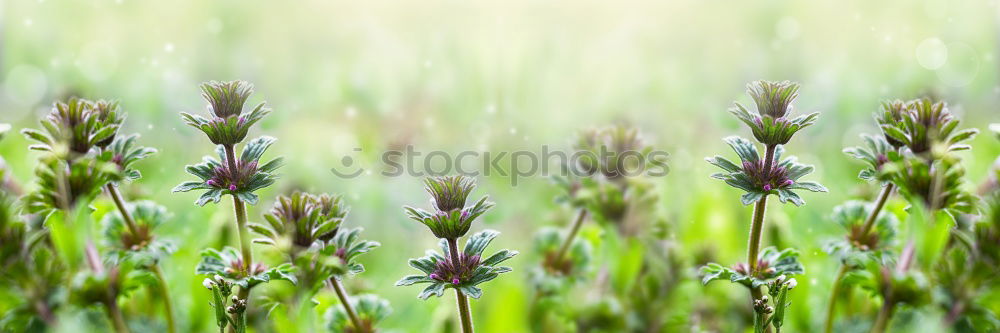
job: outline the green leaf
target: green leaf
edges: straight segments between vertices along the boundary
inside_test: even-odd
[[[396,282],[394,286],[407,286],[420,283],[433,283],[437,280],[432,279],[425,275],[411,275],[403,278]]]
[[[417,297],[425,300],[431,296],[439,296],[437,297],[443,296],[445,286],[444,282],[436,281],[425,288]]]
[[[463,252],[467,255],[481,255],[485,249],[493,239],[499,235],[499,232],[487,229],[487,230],[482,231],[475,234],[470,237],[465,244]]]

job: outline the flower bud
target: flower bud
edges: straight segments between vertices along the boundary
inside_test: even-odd
[[[214,289],[215,285],[215,284],[211,279],[207,278],[205,278],[202,283],[204,287],[210,290]]]

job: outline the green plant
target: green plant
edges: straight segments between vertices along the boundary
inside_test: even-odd
[[[340,311],[330,310],[327,316],[329,325],[348,332],[374,332],[376,324],[392,311],[387,302],[373,295],[365,295],[354,298],[349,297],[341,281],[347,277],[364,272],[364,266],[357,261],[357,257],[379,246],[378,242],[359,239],[362,228],[344,229],[342,224],[350,209],[344,204],[341,196],[322,194],[318,195],[301,192],[295,192],[289,196],[279,196],[270,212],[264,215],[268,225],[250,224],[250,229],[264,237],[253,242],[274,246],[287,260],[286,265],[293,266],[296,284],[296,298],[313,295],[325,285],[335,292],[341,304]]]
[[[496,278],[500,274],[510,272],[512,268],[497,265],[517,255],[519,252],[503,249],[484,259],[482,256],[485,249],[500,232],[487,230],[471,235],[460,253],[457,241],[467,233],[473,221],[494,205],[484,197],[472,206],[466,206],[466,199],[475,187],[474,179],[462,176],[426,178],[425,189],[431,196],[431,203],[437,211],[433,213],[411,207],[404,207],[410,218],[426,225],[436,237],[441,239],[439,243],[443,254],[428,250],[427,256],[410,260],[409,265],[424,274],[406,276],[397,282],[396,286],[407,286],[415,284],[430,284],[417,296],[423,300],[433,296],[443,296],[445,289],[450,288],[455,290],[463,332],[474,332],[468,297],[479,299],[484,292],[478,285]]]
[[[195,203],[200,206],[213,202],[218,203],[224,193],[232,196],[240,245],[240,252],[230,249],[219,251],[211,249],[202,252],[202,262],[196,270],[197,274],[219,275],[240,287],[232,306],[230,323],[238,333],[245,329],[246,314],[251,288],[272,278],[279,278],[295,282],[288,271],[290,264],[268,269],[261,263],[254,263],[247,224],[246,204],[255,205],[259,198],[254,192],[274,183],[277,176],[273,173],[281,164],[281,159],[277,158],[263,164],[258,163],[264,152],[277,140],[270,137],[260,137],[246,143],[239,158],[235,155],[235,146],[244,140],[251,126],[270,111],[261,103],[247,113],[244,104],[253,91],[253,86],[245,81],[212,82],[202,84],[203,96],[209,104],[212,118],[208,119],[182,112],[182,116],[189,125],[202,131],[216,147],[219,160],[207,157],[199,164],[186,166],[186,171],[202,180],[182,183],[173,189],[174,193],[196,190],[206,190]],[[225,303],[214,302],[215,309],[226,308]],[[223,327],[228,323],[219,319],[219,326]]]
[[[738,103],[731,112],[750,127],[756,139],[765,146],[765,155],[761,157],[755,145],[749,141],[738,137],[731,137],[724,139],[737,154],[741,161],[739,165],[719,156],[705,159],[725,171],[712,176],[746,192],[740,199],[744,205],[755,204],[747,254],[747,262],[728,267],[713,263],[704,266],[701,271],[703,284],[722,279],[742,284],[750,289],[752,303],[755,313],[754,326],[758,332],[772,324],[778,331],[782,320],[768,310],[784,309],[784,302],[769,306],[760,288],[781,277],[805,273],[798,261],[798,253],[793,249],[778,250],[770,247],[759,251],[768,194],[777,194],[781,203],[791,203],[801,207],[805,201],[793,190],[806,190],[816,192],[827,192],[826,188],[816,182],[807,182],[798,180],[813,171],[813,167],[797,163],[795,157],[780,159],[784,150],[782,145],[788,142],[796,132],[814,123],[819,114],[815,113],[791,119],[787,118],[792,103],[797,95],[798,85],[787,81],[781,82],[756,81],[748,85],[748,94],[753,98],[757,108],[757,112],[751,112]],[[775,292],[776,286],[769,287],[769,292]]]

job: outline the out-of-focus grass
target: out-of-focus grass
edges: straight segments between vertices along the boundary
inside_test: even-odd
[[[537,150],[544,144],[564,149],[575,129],[623,120],[641,127],[651,144],[672,154],[672,174],[656,181],[661,193],[661,207],[689,263],[696,253],[712,253],[719,262],[732,263],[743,257],[750,210],[738,204],[738,193],[707,177],[713,170],[701,157],[729,153],[720,137],[746,133],[725,110],[733,100],[745,101],[743,84],[755,79],[791,79],[803,84],[797,108],[822,112],[818,124],[800,134],[788,149],[818,168],[814,178],[831,188],[830,194],[808,194],[806,208],[771,206],[765,243],[799,247],[807,270],[788,320],[794,332],[818,326],[836,265],[819,249],[823,241],[838,236],[839,229],[825,217],[838,202],[872,193],[855,178],[859,166],[840,153],[841,147],[860,143],[857,134],[873,130],[870,114],[882,99],[930,94],[950,102],[969,126],[981,128],[998,118],[996,1],[897,1],[761,2],[677,1],[672,2],[402,1],[386,2],[120,1],[8,1],[2,7],[0,122],[12,122],[15,128],[34,127],[52,100],[70,95],[119,99],[129,114],[126,131],[142,133],[141,143],[161,149],[157,156],[139,166],[145,177],[126,191],[131,198],[150,198],[168,206],[176,217],[161,232],[181,245],[164,266],[183,323],[196,332],[211,328],[208,296],[193,271],[200,248],[235,242],[229,206],[194,207],[194,194],[171,194],[169,188],[187,178],[182,167],[213,151],[204,137],[183,125],[176,112],[204,109],[196,84],[209,79],[246,79],[257,85],[253,102],[266,99],[275,111],[256,132],[280,138],[272,151],[288,158],[279,185],[262,193],[265,200],[250,211],[256,221],[274,195],[293,188],[344,193],[353,209],[347,224],[365,226],[367,236],[384,245],[363,259],[368,269],[352,288],[369,290],[389,299],[395,310],[385,326],[400,331],[420,331],[453,314],[451,298],[418,301],[415,289],[392,287],[393,281],[410,272],[405,260],[436,244],[428,232],[402,214],[402,204],[425,204],[418,177],[337,179],[329,171],[346,154],[367,166],[378,161],[380,152],[412,143],[419,150]],[[477,226],[502,230],[497,246],[530,252],[530,238],[539,226],[563,223],[569,215],[551,201],[555,192],[544,178],[529,178],[513,188],[505,178],[482,179],[477,195],[488,192],[499,205]],[[526,332],[527,272],[539,259],[526,254],[511,261],[516,273],[488,284],[486,298],[473,303],[475,320],[483,332]],[[729,311],[745,297],[741,290],[720,284],[702,288],[688,281],[665,316],[697,310]],[[0,143],[0,153],[28,188],[36,154],[27,152],[25,139],[13,134]],[[980,181],[1000,148],[992,139],[982,135],[964,156],[972,183]]]

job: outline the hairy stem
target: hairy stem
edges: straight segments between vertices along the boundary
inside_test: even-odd
[[[894,185],[890,183],[885,185],[875,202],[875,205],[867,217],[862,228],[862,235],[867,235],[873,228],[877,218],[894,189]],[[828,305],[826,321],[824,327],[824,332],[828,333],[832,332],[837,296],[841,290],[841,281],[848,271],[847,265],[842,265],[840,271],[835,279]]]
[[[176,332],[176,325],[174,320],[174,316],[172,304],[167,286],[166,281],[158,264],[153,264],[151,269],[157,279],[160,296],[164,303],[164,309],[166,313],[166,320],[168,328],[168,332]],[[113,200],[131,234],[138,237],[138,229],[134,219],[126,207],[124,201],[117,188],[114,184],[109,183],[105,187],[109,195]]]
[[[766,145],[765,155],[764,166],[763,170],[770,171],[774,163],[774,157],[776,150],[776,145]]]
[[[882,190],[878,197],[872,210],[868,216],[862,229],[862,235],[867,235],[872,228],[873,228],[878,216],[891,194],[894,189],[894,185],[891,183],[885,185]]]
[[[335,277],[329,279],[329,283],[335,291],[343,307],[354,327],[356,332],[363,332],[365,328],[350,303],[347,295],[339,280]]]
[[[251,272],[251,267],[253,260],[249,235],[247,227],[247,218],[245,204],[235,195],[232,195],[240,242],[243,265],[243,269],[246,276],[250,276]],[[236,166],[234,148],[232,145],[224,145],[226,157],[227,167],[231,170],[236,170]],[[250,288],[240,288],[238,298],[246,300],[249,305],[249,300]],[[234,313],[234,320],[239,320]]]
[[[754,275],[757,267],[757,259],[763,227],[765,213],[766,209],[767,195],[765,194],[755,205],[749,239],[747,257],[747,261],[749,269],[748,273],[752,276]],[[775,145],[768,145],[766,148],[764,170],[768,173],[772,166],[776,147]]]
[[[460,290],[455,289],[457,301],[462,327],[462,333],[474,333],[471,313],[468,299]],[[458,264],[460,259],[458,250],[457,239],[447,239],[451,259],[453,263]]]
[[[174,313],[168,287],[166,281],[166,280],[158,263],[151,266],[152,271],[157,278],[158,288],[164,307],[168,332],[172,333],[177,332]]]
[[[123,219],[130,233],[135,236],[139,236],[138,235],[136,224],[133,218],[125,205],[125,203],[120,194],[116,186],[112,183],[108,183],[105,187],[109,195],[113,200]]]
[[[748,272],[753,277],[757,268],[757,260],[763,228],[766,206],[767,196],[764,196],[756,203],[751,228],[748,244],[747,259],[749,269]],[[763,296],[759,287],[757,288],[751,288],[751,305],[754,299],[759,299]]]
[[[748,244],[747,254],[748,274],[754,276],[757,269],[758,256],[762,234],[768,194],[764,194],[755,204]],[[773,167],[773,163],[776,145],[766,145],[764,169],[767,173]],[[761,288],[751,288],[751,307],[753,305],[754,300],[761,299],[763,295]],[[765,330],[770,331],[765,326]]]
[[[828,333],[832,332],[837,297],[841,290],[841,283],[848,270],[848,265],[842,265],[833,283],[832,290],[828,305],[826,318],[824,326],[824,332]]]
[[[581,208],[578,213],[577,217],[574,222],[562,245],[560,247],[554,258],[554,262],[558,265],[561,262],[568,251],[572,243],[579,231],[587,215],[587,211],[586,208]]]

